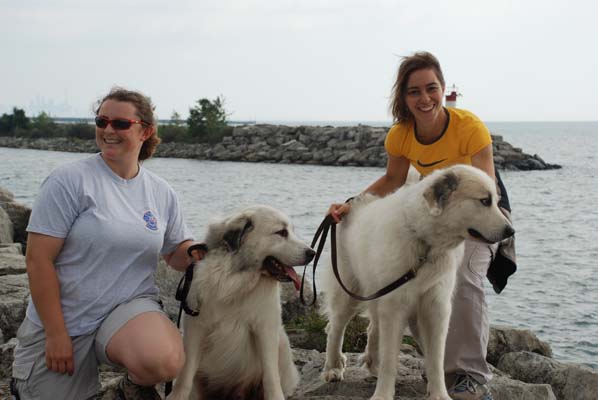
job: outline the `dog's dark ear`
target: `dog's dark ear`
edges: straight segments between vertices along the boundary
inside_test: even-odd
[[[431,214],[437,216],[441,214],[447,203],[452,193],[457,189],[459,182],[458,176],[453,172],[445,172],[435,180],[430,187],[428,187],[424,193],[424,197],[425,199]]]
[[[233,252],[238,250],[241,246],[243,239],[253,228],[253,224],[250,218],[246,217],[243,217],[238,219],[231,222],[227,228],[223,235],[223,239],[229,251]]]

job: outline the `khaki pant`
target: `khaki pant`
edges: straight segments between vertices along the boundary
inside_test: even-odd
[[[492,379],[492,374],[489,366],[486,361],[487,347],[489,336],[489,321],[484,289],[484,282],[489,265],[497,246],[466,239],[463,260],[457,271],[456,280],[452,303],[452,310],[446,344],[444,365],[447,385],[452,386],[457,375],[466,373],[470,375],[479,383],[486,383]],[[409,322],[410,330],[417,341],[418,333],[416,318],[412,318]]]
[[[161,305],[157,297],[139,297],[116,307],[102,323],[98,330],[89,334],[72,338],[75,373],[71,376],[52,371],[47,368],[45,360],[45,333],[43,327],[38,326],[26,318],[21,325],[17,333],[18,343],[15,350],[12,375],[21,400],[85,400],[95,395],[100,387],[98,365],[103,364],[115,365],[108,358],[106,354],[106,347],[110,339],[127,321],[144,312],[163,312]]]
[[[489,265],[497,245],[491,245],[471,240],[466,240],[463,262],[458,269],[452,305],[452,311],[446,345],[445,362],[445,373],[447,377],[447,384],[451,385],[456,374],[468,373],[479,383],[486,383],[492,379],[492,373],[486,360],[487,348],[489,336],[489,321],[488,312],[484,289],[484,283]]]

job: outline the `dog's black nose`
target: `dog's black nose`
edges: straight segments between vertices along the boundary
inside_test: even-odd
[[[314,257],[316,253],[313,249],[309,248],[310,249],[307,249],[305,253],[306,257],[306,263],[309,263]]]
[[[503,235],[503,236],[505,239],[510,237],[514,235],[515,231],[513,227],[509,225],[507,225],[504,230]]]

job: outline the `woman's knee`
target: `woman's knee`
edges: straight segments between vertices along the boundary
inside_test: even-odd
[[[183,367],[185,362],[185,355],[182,346],[170,344],[171,345],[160,346],[160,349],[153,349],[156,351],[150,351],[144,352],[130,365],[126,366],[136,383],[150,385],[172,380],[177,376]]]

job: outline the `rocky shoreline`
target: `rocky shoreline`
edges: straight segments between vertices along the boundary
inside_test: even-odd
[[[495,377],[490,384],[495,400],[588,400],[595,399],[598,392],[598,371],[574,364],[560,362],[552,358],[552,352],[549,344],[538,339],[531,331],[494,326],[491,329],[487,360],[492,364]],[[26,234],[24,230],[30,213],[29,208],[14,201],[14,194],[0,187],[0,398],[8,398],[8,381],[10,376],[13,350],[16,344],[16,330],[24,317],[29,292],[23,250]],[[326,354],[304,344],[309,331],[302,329],[289,330],[295,362],[301,374],[301,381],[298,389],[292,399],[319,400],[364,400],[369,398],[374,391],[376,381],[358,366],[358,353],[349,353],[345,381],[338,383],[324,383],[320,377]],[[405,400],[426,400],[426,386],[423,376],[423,358],[415,346],[403,344],[399,360],[396,388],[398,397]],[[156,278],[168,313],[174,321],[179,309],[173,295],[181,274],[160,263]],[[285,325],[313,311],[299,302],[292,285],[284,285],[282,300]],[[114,387],[124,372],[117,369],[101,368],[102,385],[101,400],[115,399]]]
[[[207,160],[323,165],[381,167],[386,166],[386,153],[384,149],[384,141],[388,128],[361,125],[345,127],[319,126],[291,126],[258,124],[256,125],[243,125],[234,127],[230,136],[224,136],[221,142],[213,144],[164,143],[157,148],[156,157],[187,158]],[[561,166],[547,163],[537,155],[529,155],[505,141],[498,135],[492,135],[495,166],[502,170],[536,170],[557,169]],[[33,139],[18,137],[0,137],[0,147],[23,148],[72,152],[97,152],[95,141],[70,138],[45,138]]]

